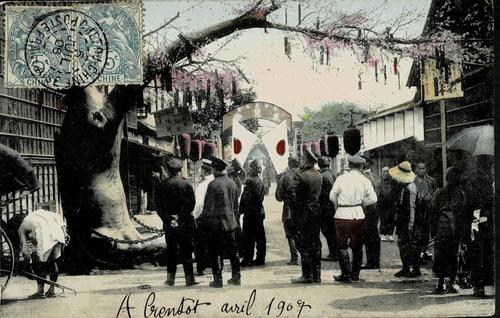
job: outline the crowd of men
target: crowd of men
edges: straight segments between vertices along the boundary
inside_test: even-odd
[[[493,284],[493,237],[494,215],[492,167],[478,167],[474,178],[465,178],[458,167],[450,167],[446,172],[446,185],[439,190],[435,179],[428,175],[425,163],[404,161],[391,168],[384,167],[379,181],[370,169],[371,159],[360,155],[348,156],[348,169],[335,176],[330,169],[330,158],[317,156],[307,149],[300,160],[290,157],[287,170],[277,176],[276,200],[283,202],[282,219],[290,252],[289,265],[301,265],[302,275],[291,280],[296,284],[321,283],[321,232],[325,237],[329,252],[325,259],[339,262],[341,274],[334,277],[335,281],[345,283],[359,280],[361,269],[380,269],[380,240],[393,241],[396,233],[402,266],[396,277],[421,277],[420,265],[433,258],[433,271],[439,279],[435,292],[440,293],[457,293],[460,287],[467,288],[474,287],[474,295],[484,296],[484,286]],[[194,275],[192,254],[194,250],[198,276],[211,266],[213,277],[210,287],[223,287],[222,270],[224,258],[230,259],[232,275],[227,284],[241,285],[240,267],[265,265],[266,249],[264,198],[269,189],[261,177],[262,168],[256,160],[251,161],[245,173],[237,161],[226,162],[216,157],[203,158],[201,180],[194,191],[189,181],[181,176],[182,160],[171,156],[166,162],[167,177],[159,183],[155,205],[164,225],[167,247],[167,285],[174,285],[178,259],[183,265],[187,287],[197,284]],[[429,251],[430,243],[434,243],[434,258]],[[366,252],[366,263],[362,266],[364,245]],[[353,256],[350,261],[349,247]]]

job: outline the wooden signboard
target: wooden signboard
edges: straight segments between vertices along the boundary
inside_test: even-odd
[[[461,74],[462,70],[460,64],[449,62],[448,69],[448,73],[446,76],[444,69],[441,69],[436,66],[436,59],[432,58],[427,58],[421,62],[421,83],[425,101],[430,101],[453,98],[463,97],[463,93],[461,81]]]
[[[157,138],[163,138],[174,135],[182,133],[188,133],[193,131],[192,117],[190,112],[189,107],[169,107],[153,113],[155,118],[155,122],[157,131]]]

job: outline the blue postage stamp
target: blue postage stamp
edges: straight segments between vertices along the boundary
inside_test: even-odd
[[[73,86],[125,84],[142,84],[142,43],[143,13],[142,2],[117,2],[104,4],[90,4],[80,3],[69,6],[54,6],[18,5],[6,6],[5,28],[6,32],[4,73],[6,87],[11,87],[64,89]]]

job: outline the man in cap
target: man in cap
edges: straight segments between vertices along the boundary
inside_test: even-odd
[[[202,162],[201,168],[201,172],[200,176],[201,180],[197,186],[195,190],[195,194],[196,202],[195,207],[193,211],[193,215],[197,223],[201,222],[198,219],[203,210],[204,203],[208,185],[212,180],[214,180],[212,164],[210,160],[204,158],[200,161]],[[206,236],[203,231],[200,227],[198,227],[195,234],[194,241],[194,248],[197,271],[197,275],[203,275],[203,271],[207,266],[208,262],[207,258],[208,258],[207,251]]]
[[[236,215],[238,210],[238,192],[236,184],[227,175],[226,169],[227,165],[224,161],[211,155],[212,166],[214,170],[214,180],[209,183],[206,194],[203,210],[198,219],[202,228],[207,234],[209,256],[211,260],[212,270],[214,280],[210,283],[210,287],[219,288],[223,287],[222,274],[224,251],[228,251],[232,272],[232,278],[228,280],[228,284],[240,285],[241,281],[239,257],[238,252],[235,235],[235,230],[237,227]]]
[[[335,223],[334,221],[335,207],[329,199],[329,195],[336,178],[330,169],[330,157],[323,156],[318,159],[318,164],[322,178],[322,185],[320,197],[320,205],[321,231],[326,239],[329,251],[328,260],[337,261],[338,259],[338,253],[335,244]]]
[[[238,193],[238,197],[240,197],[243,185],[246,178],[246,174],[244,170],[238,160],[238,159],[234,158],[227,169],[227,173],[228,177],[232,179],[235,183],[237,187]],[[239,210],[236,218],[238,225],[237,229],[235,231],[235,235],[237,243],[239,255],[242,256],[243,254],[243,242],[241,226],[240,219]]]
[[[364,211],[364,207],[371,205],[377,202],[377,196],[370,180],[361,173],[365,160],[358,155],[348,156],[349,172],[338,177],[334,184],[330,193],[330,199],[334,204],[336,208],[335,217],[336,237],[337,247],[339,251],[339,262],[341,269],[341,275],[333,277],[337,282],[345,282],[358,281],[362,260],[362,227],[365,216]],[[347,248],[349,238],[353,256],[353,260],[351,265]]]
[[[239,211],[243,216],[243,257],[242,266],[259,266],[264,265],[266,253],[266,239],[264,225],[265,213],[263,205],[263,201],[266,189],[263,181],[259,176],[261,168],[257,160],[253,160],[249,165],[248,177],[245,182],[245,186],[241,198]],[[253,260],[255,246],[257,251],[255,260]]]
[[[389,174],[397,183],[399,187],[396,206],[396,232],[402,265],[402,269],[395,274],[395,277],[416,277],[421,276],[420,267],[420,252],[418,248],[418,234],[421,230],[420,226],[421,222],[417,218],[416,210],[417,192],[417,188],[414,183],[415,175],[412,170],[411,165],[408,161],[404,161],[396,166],[389,169]],[[409,270],[412,266],[412,271]]]
[[[172,156],[166,162],[168,177],[161,182],[158,191],[158,215],[162,219],[167,248],[167,279],[165,283],[170,286],[174,286],[177,264],[177,257],[180,256],[185,275],[186,286],[196,285],[193,272],[192,255],[193,251],[192,240],[194,232],[196,227],[194,218],[192,214],[195,204],[195,197],[193,188],[189,182],[179,174],[182,168],[182,159]]]
[[[297,234],[296,226],[293,216],[296,212],[292,209],[297,204],[293,201],[295,198],[292,190],[296,188],[296,185],[299,178],[299,171],[300,161],[294,157],[290,157],[288,160],[288,170],[277,177],[277,187],[275,195],[276,200],[283,203],[282,220],[286,237],[288,241],[291,258],[287,265],[298,265],[298,251],[296,246]]]
[[[380,238],[378,230],[379,215],[378,213],[377,204],[367,205],[364,209],[365,217],[363,223],[362,234],[366,252],[366,264],[361,269],[380,269]],[[371,166],[373,162],[368,156],[364,155],[361,156],[365,161],[362,174],[369,179],[374,189],[378,189],[378,183],[375,176],[371,170]]]
[[[320,210],[319,199],[321,191],[322,179],[320,172],[314,167],[317,162],[316,156],[307,148],[302,158],[302,163],[295,188],[292,191],[292,202],[294,202],[293,213],[294,222],[297,226],[298,239],[300,246],[299,250],[301,254],[302,272],[302,276],[292,279],[292,283],[300,284],[321,283],[321,252],[320,229]]]

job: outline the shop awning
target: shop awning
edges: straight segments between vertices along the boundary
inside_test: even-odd
[[[423,108],[420,106],[409,105],[405,103],[388,111],[384,111],[383,114],[377,114],[372,116],[359,123],[357,127],[361,130],[362,140],[361,151],[366,151],[403,140],[412,137],[418,142],[424,141],[424,127]]]

